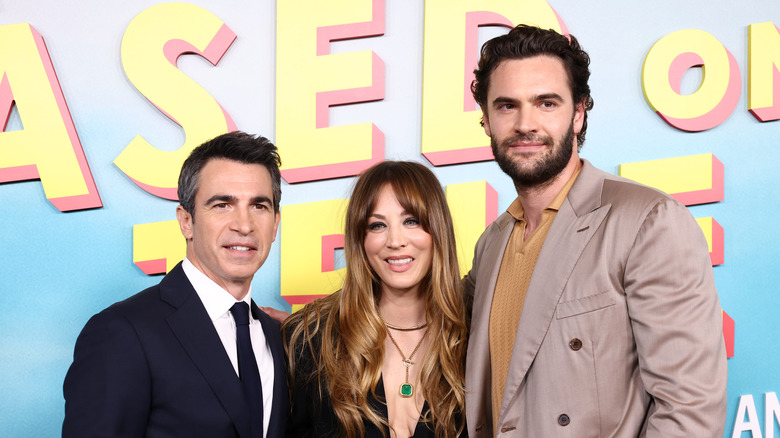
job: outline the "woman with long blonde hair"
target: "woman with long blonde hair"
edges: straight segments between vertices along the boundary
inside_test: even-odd
[[[347,208],[345,235],[346,278],[342,289],[309,304],[289,318],[283,326],[289,364],[291,396],[291,412],[287,429],[287,437],[449,437],[464,436],[464,367],[467,339],[466,306],[461,290],[452,220],[443,190],[432,172],[419,163],[386,161],[377,164],[365,171],[357,181]]]

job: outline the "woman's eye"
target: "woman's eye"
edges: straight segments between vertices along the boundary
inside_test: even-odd
[[[418,219],[413,217],[412,217],[405,219],[404,224],[407,225],[419,225],[420,223]]]
[[[385,227],[385,224],[381,222],[371,222],[373,223],[369,223],[368,228],[371,231],[375,231],[381,229]]]

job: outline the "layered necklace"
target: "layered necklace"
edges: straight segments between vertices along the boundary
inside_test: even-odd
[[[413,357],[420,347],[428,331],[423,335],[411,353],[408,357],[404,354],[399,345],[394,338],[390,330],[387,330],[388,336],[402,358],[402,361],[405,367],[405,379],[404,383],[400,385],[399,390],[400,397],[408,398],[413,396],[414,392],[414,386],[409,381],[409,367],[413,364],[412,359]],[[427,322],[416,326],[408,327],[400,327],[387,323],[380,315],[380,318],[387,328],[400,331],[415,331],[427,327]]]

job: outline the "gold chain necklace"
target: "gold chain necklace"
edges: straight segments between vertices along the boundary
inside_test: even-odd
[[[414,393],[414,387],[409,381],[409,367],[413,364],[412,359],[414,355],[418,350],[422,343],[427,333],[427,329],[408,358],[405,355],[389,330],[387,332],[388,336],[393,344],[396,348],[403,359],[402,361],[405,366],[405,382],[399,386],[399,393],[402,397],[407,398],[412,397]],[[407,330],[414,330],[423,328],[427,323],[420,327]],[[391,326],[382,319],[386,326]]]

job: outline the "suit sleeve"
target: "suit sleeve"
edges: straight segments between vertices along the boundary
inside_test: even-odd
[[[492,231],[494,226],[492,223],[481,235],[476,244],[474,250],[474,254],[472,262],[472,266],[468,273],[461,279],[461,285],[465,298],[467,310],[467,314],[470,318],[472,312],[476,285],[477,281],[477,272],[479,272],[479,263],[486,244],[489,239],[493,238],[493,234]]]
[[[471,270],[465,275],[461,281],[461,285],[466,296],[471,300],[473,300],[473,298],[476,282],[476,275],[478,260],[478,247],[475,247],[475,253],[473,261]]]
[[[467,313],[470,317],[473,305],[475,291],[476,279],[476,268],[472,267],[472,269],[462,278],[461,283],[462,290],[464,294]],[[473,266],[477,265],[476,264],[476,255],[474,260]]]
[[[699,227],[685,207],[670,199],[660,201],[650,210],[639,229],[625,266],[624,283],[630,317],[636,343],[641,381],[653,401],[640,437],[714,437],[723,435],[726,412],[726,389],[727,367],[724,341],[722,337],[722,316],[705,239]]]
[[[151,400],[151,383],[144,352],[135,331],[129,321],[110,308],[91,318],[77,339],[74,354],[74,360],[66,375],[63,388],[65,400],[65,415],[62,438],[77,437],[81,438],[96,437],[139,437],[145,435]]]

